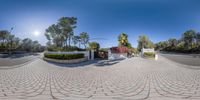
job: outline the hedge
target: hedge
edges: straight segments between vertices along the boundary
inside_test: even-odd
[[[155,53],[151,52],[144,52],[144,57],[150,57],[154,58],[155,57]]]
[[[84,54],[78,53],[80,54],[50,54],[46,53],[45,52],[44,57],[48,58],[57,59],[66,60],[75,59],[84,58]]]

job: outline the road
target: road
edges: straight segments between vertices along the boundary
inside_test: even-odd
[[[78,64],[65,65],[61,64],[49,63],[40,59],[35,60],[23,66],[11,69],[0,69],[0,100],[14,100],[18,99],[35,100],[97,100],[141,100],[145,99],[150,100],[200,100],[200,70],[196,70],[189,68],[182,67],[182,65],[178,65],[170,60],[167,59],[159,55],[159,59],[157,60],[146,59],[138,57],[128,59],[120,61],[91,61]]]
[[[41,54],[36,54],[32,55],[28,54],[17,54],[19,55],[14,55],[4,58],[0,57],[0,69],[2,66],[6,66],[9,67],[10,65],[10,67],[18,65],[23,64],[30,61],[35,59],[41,56],[39,55]]]
[[[196,66],[200,66],[200,55],[198,54],[160,54],[163,56],[169,59],[178,63],[187,65]]]

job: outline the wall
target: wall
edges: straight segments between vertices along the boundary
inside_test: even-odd
[[[127,53],[111,53],[110,49],[109,51],[108,49],[108,59],[111,60],[125,59],[127,58]]]
[[[154,48],[149,49],[151,48],[144,49],[146,48],[143,48],[142,50],[142,54],[145,52],[155,52],[154,49]]]

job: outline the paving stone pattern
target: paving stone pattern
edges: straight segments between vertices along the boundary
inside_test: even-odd
[[[140,58],[132,58],[124,60],[112,65],[106,66],[97,66],[94,64],[87,65],[80,67],[62,67],[46,62],[41,59],[36,60],[24,66],[12,69],[0,69],[0,100],[5,100],[9,99],[13,100],[17,99],[44,100],[50,100],[54,99],[63,100],[115,100],[141,100],[145,99],[152,100],[180,100],[178,99],[199,100],[200,98],[200,70],[196,70],[183,67],[166,59],[160,56],[158,61]]]

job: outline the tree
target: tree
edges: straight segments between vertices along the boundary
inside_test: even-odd
[[[14,41],[13,48],[15,50],[20,47],[20,40],[21,42],[20,38],[16,37],[12,40]]]
[[[177,51],[181,52],[184,51],[184,42],[179,42],[181,43],[178,43],[177,47],[176,45]]]
[[[11,33],[6,30],[0,30],[0,41],[5,42],[6,39],[9,35]]]
[[[80,49],[81,40],[80,36],[74,36],[72,40],[73,40],[74,45],[74,47],[77,43]]]
[[[178,41],[174,38],[170,38],[170,40],[169,38],[167,42],[166,40],[167,46],[165,47],[168,51],[172,51],[176,50],[176,45],[177,47]]]
[[[174,38],[171,38],[168,40],[169,46],[174,47],[177,45],[178,41]]]
[[[200,41],[200,32],[196,33],[196,34],[195,38],[197,43],[199,43]]]
[[[2,49],[1,50],[1,51],[5,51],[7,47],[5,46],[7,46],[6,41],[8,37],[10,34],[10,32],[6,30],[0,30],[0,41],[1,45],[0,45]]]
[[[162,50],[166,48],[167,46],[168,48],[169,43],[168,45],[168,41],[162,41],[155,44],[155,49],[158,50]]]
[[[8,46],[7,47],[9,48],[9,52],[10,54],[13,48],[14,41],[15,35],[9,35],[7,39],[8,45],[7,43]]]
[[[32,46],[32,40],[30,38],[26,38],[22,40],[22,46],[23,50],[28,51],[26,52],[31,52]]]
[[[140,35],[138,41],[138,49],[140,52],[142,48],[153,48],[154,46],[153,41],[152,43],[146,35]]]
[[[51,41],[57,45],[55,46],[62,47],[64,41],[64,37],[62,33],[61,32],[61,31],[58,26],[59,25],[54,24],[50,26],[45,30],[45,35],[48,40]]]
[[[57,46],[61,48],[67,47],[69,45],[70,47],[72,39],[74,34],[73,31],[74,28],[76,28],[77,18],[73,17],[62,17],[58,20],[57,24],[54,24],[48,27],[45,31],[45,35],[48,40],[53,42]]]
[[[0,30],[0,51],[4,51],[3,52],[11,54],[15,51],[25,51],[29,52],[33,50],[35,52],[43,51],[45,47],[40,44],[39,44],[38,40],[36,43],[36,41],[32,42],[32,40],[28,38],[25,39],[21,41],[20,38],[19,38],[14,35],[10,33],[11,31],[10,32],[6,30]],[[12,27],[11,30],[13,29]],[[36,48],[38,49],[33,49]]]
[[[88,33],[84,32],[83,32],[81,33],[80,34],[81,42],[84,46],[86,50],[86,45],[87,45],[89,41],[89,37]]]
[[[189,30],[185,32],[184,32],[182,36],[182,40],[184,41],[184,45],[187,50],[189,50],[191,45],[192,45],[192,42],[194,42],[196,32],[193,30]]]
[[[58,23],[59,27],[62,31],[62,33],[64,36],[66,43],[67,45],[67,40],[70,47],[71,43],[71,40],[73,36],[74,32],[73,34],[73,29],[76,28],[77,18],[73,17],[63,17],[61,18],[60,18]]]
[[[128,46],[129,42],[128,41],[128,35],[124,33],[121,33],[118,37],[118,39],[119,45]]]
[[[156,43],[156,49],[159,50],[169,51],[176,52],[181,52],[188,53],[193,52],[200,53],[200,33],[198,32],[193,31],[195,30],[189,30],[185,32],[182,35],[181,39],[176,39],[172,38],[167,41],[163,42],[160,42]],[[163,46],[164,45],[166,46]]]
[[[89,42],[89,48],[93,50],[98,51],[100,47],[100,44],[96,42]]]
[[[40,48],[41,46],[38,41],[33,41],[32,44],[31,48],[32,46],[32,51],[35,52],[40,51]]]

